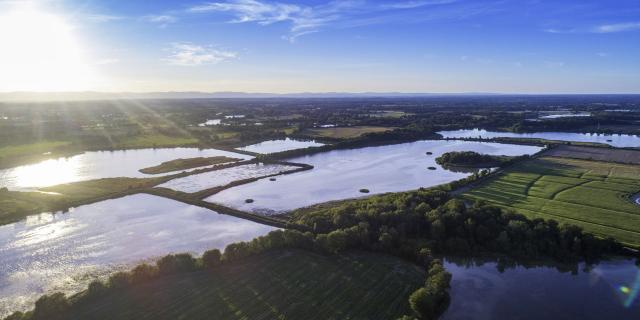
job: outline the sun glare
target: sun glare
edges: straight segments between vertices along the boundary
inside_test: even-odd
[[[0,39],[2,46],[0,53],[0,91],[75,91],[88,89],[94,80],[91,68],[83,58],[82,51],[77,41],[73,36],[73,29],[62,17],[36,9],[32,6],[14,8],[0,14]]]

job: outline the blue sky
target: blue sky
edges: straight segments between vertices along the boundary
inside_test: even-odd
[[[339,92],[390,91],[409,92],[593,93],[640,93],[640,1],[508,1],[461,0],[337,1],[274,1],[252,0],[212,1],[142,1],[54,0],[32,1],[25,10],[25,1],[0,1],[0,13],[29,10],[49,15],[68,28],[50,36],[52,28],[43,24],[45,39],[55,39],[62,31],[72,43],[78,58],[64,60],[65,48],[58,51],[63,63],[48,57],[41,58],[30,53],[31,59],[43,59],[42,64],[69,65],[71,71],[59,87],[45,81],[32,89],[27,79],[12,86],[1,84],[9,80],[0,77],[0,91],[31,90],[162,91]],[[17,69],[25,55],[17,50],[13,55],[0,58],[7,65]],[[29,14],[16,20],[44,21],[37,15]],[[31,46],[19,50],[41,51],[46,56],[47,48]],[[22,25],[5,24],[20,35]],[[41,75],[32,70],[33,77],[55,79],[51,74]],[[41,39],[31,35],[33,42]]]

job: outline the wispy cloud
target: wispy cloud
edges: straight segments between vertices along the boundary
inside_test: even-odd
[[[177,22],[178,20],[179,19],[174,16],[170,15],[149,15],[142,17],[142,20],[151,23],[157,24],[160,28],[164,28],[168,26],[170,24]]]
[[[225,61],[237,58],[237,53],[229,51],[219,50],[208,46],[204,46],[187,43],[173,43],[168,51],[170,51],[170,55],[164,60],[172,65],[183,66],[195,66],[216,64]]]
[[[434,0],[430,1],[398,1],[393,3],[385,4],[381,4],[379,8],[388,9],[412,9],[427,6],[433,5],[448,4],[453,3],[458,1],[456,0]]]
[[[592,29],[592,32],[599,33],[612,33],[630,31],[640,30],[640,22],[629,22],[627,23],[621,23],[601,25],[596,27]]]
[[[112,15],[100,14],[89,14],[85,16],[85,19],[95,22],[108,22],[120,20],[124,19],[124,17]]]
[[[372,5],[363,0],[351,0],[331,1],[320,5],[310,6],[291,3],[273,2],[253,0],[229,0],[222,2],[210,2],[191,7],[188,11],[196,13],[221,12],[227,12],[235,16],[230,23],[245,23],[252,22],[261,25],[269,25],[281,22],[290,24],[290,32],[285,38],[292,41],[301,36],[319,31],[325,27],[349,20],[353,21],[367,14],[382,15],[387,11],[407,10],[421,7],[453,3],[457,0],[406,1],[395,1],[387,3]]]

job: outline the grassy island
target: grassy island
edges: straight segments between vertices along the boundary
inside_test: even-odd
[[[139,170],[141,172],[147,174],[158,174],[171,172],[207,166],[231,162],[240,161],[241,159],[234,158],[223,156],[216,156],[214,157],[202,157],[182,159],[177,159],[161,163],[161,164],[156,166],[144,168]]]

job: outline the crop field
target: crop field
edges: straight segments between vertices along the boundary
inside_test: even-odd
[[[484,200],[490,203],[513,209],[532,218],[553,219],[561,223],[568,223],[577,225],[588,231],[600,236],[611,236],[624,243],[636,247],[640,247],[640,206],[633,204],[629,197],[640,190],[640,166],[594,161],[548,157],[544,157],[519,163],[509,168],[498,176],[467,192],[463,196],[470,199]]]
[[[545,152],[545,155],[550,156],[589,160],[606,161],[633,164],[640,164],[640,150],[624,149],[598,148],[570,145],[561,145]]]
[[[343,138],[343,139],[359,137],[360,136],[367,133],[378,132],[383,132],[392,130],[395,128],[387,127],[361,126],[355,127],[344,127],[322,128],[310,129],[306,132],[310,135],[319,137],[332,138]]]
[[[326,256],[306,251],[286,250],[266,253],[211,270],[166,277],[105,296],[82,305],[75,305],[68,319],[299,319],[395,319],[404,314],[411,314],[407,296],[424,282],[425,274],[420,268],[405,261],[389,256],[363,252]]]

